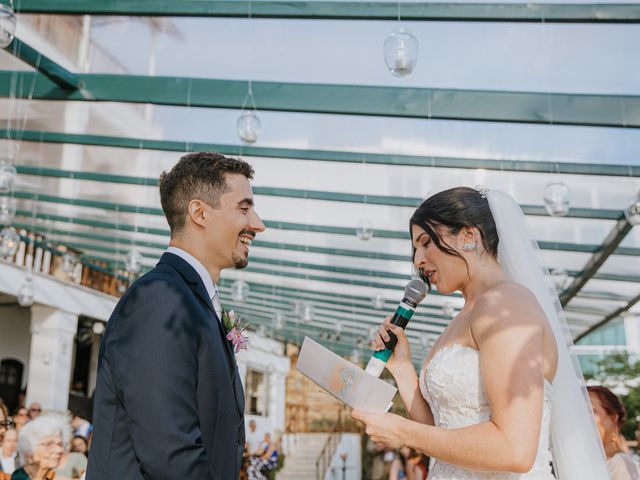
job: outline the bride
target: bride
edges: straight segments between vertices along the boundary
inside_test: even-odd
[[[375,340],[377,349],[383,349],[391,330],[399,339],[387,368],[395,379],[410,419],[388,413],[376,414],[353,410],[352,417],[363,422],[373,441],[391,448],[411,447],[435,459],[429,474],[429,480],[497,479],[540,480],[601,480],[609,478],[580,373],[575,369],[567,348],[570,339],[564,325],[562,311],[522,212],[512,197],[500,192],[460,187],[438,193],[421,204],[410,220],[414,266],[430,289],[433,284],[443,294],[461,291],[465,301],[464,306],[435,343],[418,375],[413,366],[408,341],[403,329],[391,324],[389,317],[381,326]]]

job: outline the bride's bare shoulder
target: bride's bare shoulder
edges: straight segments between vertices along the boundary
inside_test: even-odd
[[[515,282],[507,281],[493,287],[479,295],[475,302],[474,309],[474,323],[492,323],[498,321],[504,322],[515,321],[519,323],[526,322],[534,322],[541,321],[545,318],[536,298],[532,292],[524,286]]]

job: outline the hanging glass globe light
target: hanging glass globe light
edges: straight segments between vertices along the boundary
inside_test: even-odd
[[[3,159],[4,160],[0,160],[0,193],[7,193],[13,191],[17,174],[16,168],[14,166]]]
[[[127,253],[125,260],[125,269],[129,272],[135,274],[139,273],[142,268],[143,256],[138,250],[134,249]]]
[[[20,241],[20,237],[15,228],[11,227],[4,227],[0,233],[0,256],[6,259],[11,258],[16,254]]]
[[[92,324],[92,330],[93,334],[97,335],[101,335],[105,332],[105,327],[104,323],[97,321]]]
[[[377,293],[374,298],[372,302],[374,308],[378,310],[379,310],[383,309],[385,305],[385,301],[383,296],[381,293]]]
[[[315,311],[314,306],[310,303],[308,302],[304,302],[301,307],[301,318],[302,322],[306,323],[310,323],[313,320]]]
[[[31,276],[27,276],[26,280],[20,287],[17,292],[17,300],[20,306],[25,307],[29,307],[33,305],[34,301],[35,291],[33,285],[33,280]]]
[[[356,364],[360,364],[361,360],[360,352],[359,349],[354,349],[352,353],[351,358],[352,363]]]
[[[9,5],[2,3],[0,6],[0,48],[5,48],[13,41],[15,34],[17,19],[13,8]]]
[[[625,210],[625,215],[629,223],[634,226],[640,225],[640,191],[636,196],[627,206]]]
[[[260,120],[254,111],[250,111],[246,110],[241,114],[237,121],[237,133],[242,142],[249,144],[256,143],[261,126]]]
[[[568,186],[561,181],[555,181],[557,182],[552,182],[546,185],[543,195],[544,206],[549,215],[556,217],[561,217],[567,215],[570,209],[570,191]]]
[[[408,31],[401,28],[391,33],[386,39],[384,43],[384,56],[387,67],[392,74],[397,77],[403,77],[411,74],[416,64],[418,56],[418,40]]]
[[[285,317],[284,313],[280,311],[276,311],[274,315],[274,325],[275,329],[280,329],[284,328],[285,322]]]
[[[123,294],[125,293],[127,288],[125,284],[123,283],[119,283],[117,287],[117,289],[118,293]]]
[[[233,301],[238,302],[244,302],[248,299],[249,291],[249,286],[246,281],[240,280],[236,280],[232,285],[231,295]]]
[[[15,216],[16,210],[16,204],[14,196],[1,195],[0,198],[0,225],[8,225],[12,223]]]
[[[366,219],[363,219],[358,222],[356,229],[356,234],[359,239],[364,241],[368,241],[373,237],[374,233],[372,222]]]
[[[64,254],[62,268],[65,273],[70,276],[73,274],[76,264],[78,260],[76,255],[72,252],[68,252]]]

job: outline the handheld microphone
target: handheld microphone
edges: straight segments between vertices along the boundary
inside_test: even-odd
[[[414,279],[409,282],[405,288],[404,296],[397,308],[391,320],[391,324],[396,325],[404,329],[414,313],[417,306],[426,296],[427,290],[426,285],[422,280]],[[370,374],[376,377],[380,376],[397,343],[397,339],[396,335],[389,331],[389,341],[383,342],[386,348],[383,350],[375,351],[367,365],[365,371]]]

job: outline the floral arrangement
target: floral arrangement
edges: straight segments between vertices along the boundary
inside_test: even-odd
[[[248,349],[249,337],[244,333],[248,326],[248,322],[245,321],[232,310],[228,312],[223,310],[222,319],[224,328],[227,333],[226,338],[231,341],[236,354],[241,351],[239,350]]]

